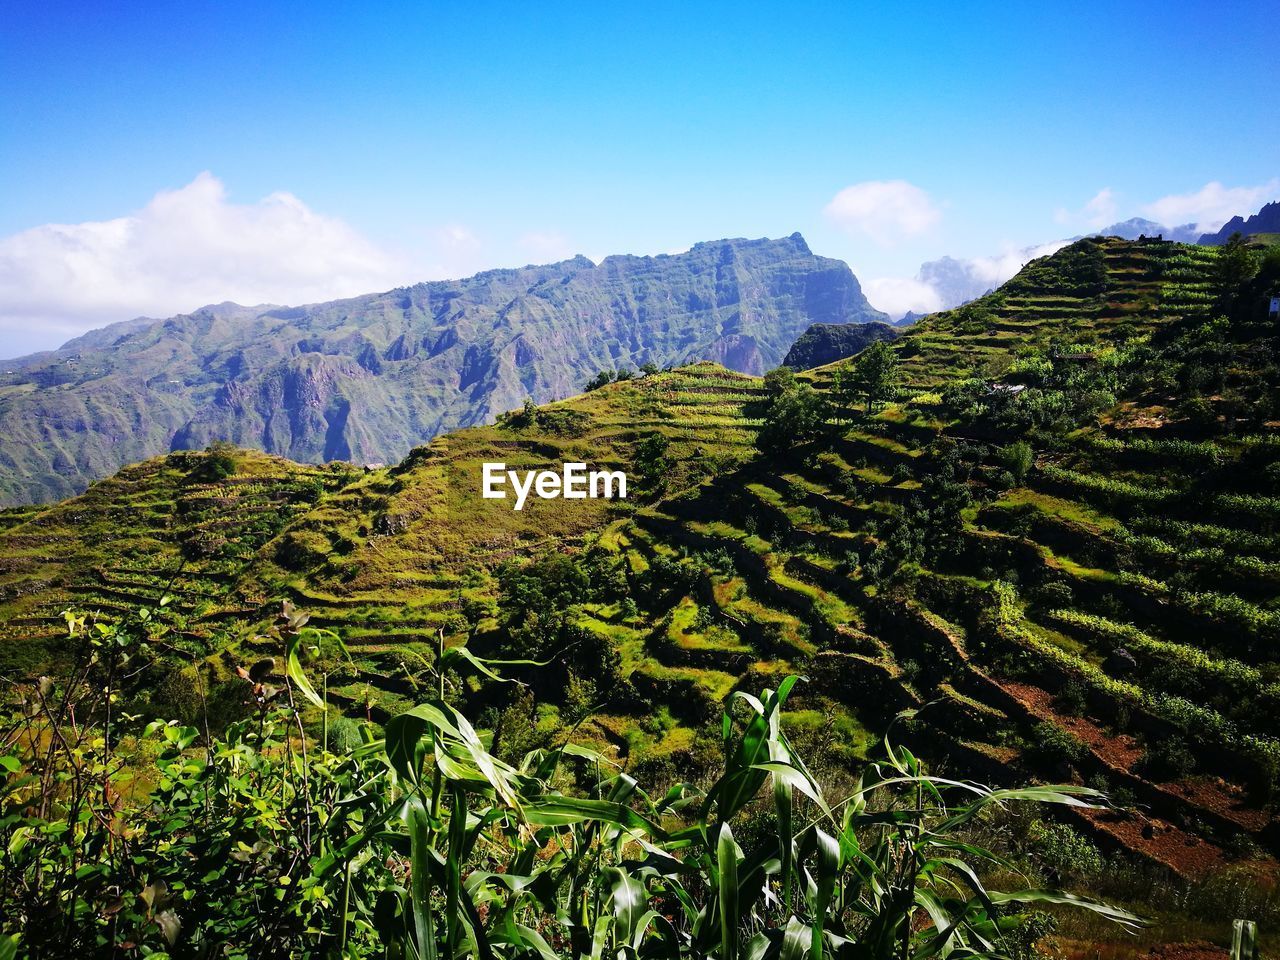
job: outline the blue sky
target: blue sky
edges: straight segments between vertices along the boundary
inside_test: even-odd
[[[1056,11],[1037,4],[646,4],[642,5],[247,3],[19,3],[0,7],[0,318],[0,336],[21,347],[50,345],[67,332],[138,312],[192,309],[222,284],[229,298],[316,299],[348,283],[399,283],[570,255],[674,252],[702,239],[804,233],[814,251],[847,260],[863,280],[911,277],[921,261],[942,255],[981,257],[1082,232],[1101,220],[1159,213],[1206,221],[1275,193],[1280,170],[1278,4],[1077,4]],[[274,261],[277,243],[312,264]],[[243,257],[226,253],[240,230],[249,234]],[[174,191],[168,212],[153,209],[161,191]],[[48,225],[117,224],[50,233]]]

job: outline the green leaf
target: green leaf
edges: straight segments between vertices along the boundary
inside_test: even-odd
[[[789,919],[784,931],[778,960],[803,960],[807,949],[815,937],[821,943],[822,928],[820,922],[812,928],[794,916]]]
[[[415,795],[408,800],[405,809],[407,825],[409,829],[411,858],[410,897],[418,955],[425,960],[436,960],[435,923],[430,899],[431,877],[431,843],[432,831],[429,815],[419,795]]]
[[[818,857],[816,867],[816,879],[813,912],[814,922],[810,944],[810,960],[822,960],[823,952],[823,930],[825,919],[829,914],[833,894],[840,875],[841,865],[841,851],[839,843],[832,837],[820,829],[814,831],[817,844]]]
[[[479,658],[464,645],[455,647],[446,648],[440,658],[440,670],[455,665],[455,661],[461,660],[485,676],[500,682],[518,682],[511,678],[505,678],[494,672],[493,667],[517,666],[526,666],[541,667],[549,665],[552,661],[543,662],[521,659],[506,660],[486,659]]]
[[[605,885],[610,892],[610,900],[615,922],[615,940],[622,942],[632,942],[647,910],[647,894],[643,885],[632,877],[627,871],[619,867],[611,866],[602,871]]]
[[[522,808],[525,820],[534,826],[558,826],[584,822],[595,821],[613,825],[659,838],[665,835],[659,825],[646,818],[628,806],[610,801],[587,798],[564,797],[552,795],[529,801]]]
[[[385,737],[385,749],[387,756],[398,775],[407,782],[418,784],[419,776],[417,748],[424,734],[430,729],[458,738],[460,734],[448,716],[435,703],[425,703],[394,717],[387,723]]]
[[[303,639],[301,633],[285,633],[286,651],[285,658],[286,674],[290,680],[309,701],[317,706],[323,706],[324,702],[312,687],[302,668],[299,657],[299,653]]]
[[[717,841],[718,898],[721,952],[722,960],[736,960],[738,953],[738,929],[740,913],[738,899],[739,888],[738,867],[742,854],[727,823],[721,823]]]
[[[1149,925],[1147,921],[1132,913],[1099,901],[1066,892],[1042,890],[1026,890],[1013,893],[991,891],[988,896],[994,904],[1015,903],[1049,903],[1079,907],[1099,915],[1130,929],[1135,929]]]
[[[448,855],[445,861],[446,897],[447,954],[454,957],[461,941],[463,921],[460,904],[462,866],[466,859],[466,825],[468,812],[465,795],[460,786],[455,785],[451,791],[453,800],[449,826],[449,839]]]

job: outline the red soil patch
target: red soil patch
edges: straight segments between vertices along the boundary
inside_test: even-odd
[[[1229,950],[1210,943],[1206,941],[1196,941],[1198,942],[1160,945],[1152,948],[1146,955],[1154,960],[1216,960],[1229,955]]]
[[[1095,830],[1107,834],[1126,848],[1184,875],[1202,875],[1226,865],[1226,858],[1219,848],[1161,818],[1145,814],[1103,810],[1081,810],[1077,814]],[[1052,695],[1040,688],[1025,683],[1001,682],[1002,686],[1037,716],[1067,730],[1088,746],[1095,754],[1113,766],[1130,771],[1142,757],[1144,752],[1132,736],[1112,734],[1086,718],[1061,716],[1052,709]]]
[[[1186,781],[1160,784],[1170,792],[1180,794],[1197,806],[1209,809],[1251,831],[1262,831],[1271,820],[1266,811],[1248,805],[1246,793],[1241,787],[1219,778],[1195,778]]]
[[[1101,758],[1114,766],[1133,772],[1134,768],[1145,752],[1132,735],[1109,732],[1086,718],[1063,716],[1053,710],[1051,693],[1026,683],[1002,682],[1002,686],[1024,703],[1036,714],[1067,730],[1087,745]],[[1266,811],[1248,805],[1246,793],[1242,788],[1217,777],[1202,777],[1179,781],[1168,781],[1154,783],[1167,793],[1183,797],[1193,806],[1214,812],[1248,831],[1259,832],[1269,824],[1270,818]]]
[[[1087,809],[1078,812],[1081,817],[1099,831],[1108,835],[1128,849],[1185,876],[1201,876],[1221,869],[1227,862],[1223,852],[1215,846],[1163,819],[1144,814],[1106,810]]]
[[[1060,948],[1059,955],[1065,960],[1226,960],[1230,951],[1204,940],[1154,945],[1146,949],[1121,942],[1089,943],[1071,940],[1056,940],[1054,945]]]
[[[1115,766],[1131,770],[1136,763],[1142,759],[1144,751],[1135,738],[1127,734],[1110,733],[1086,718],[1060,715],[1053,710],[1053,696],[1047,691],[1029,684],[1000,680],[1000,685],[1022,702],[1036,715],[1068,731],[1091,748],[1098,756]]]

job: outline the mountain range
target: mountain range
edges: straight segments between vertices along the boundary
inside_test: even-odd
[[[1271,233],[1280,233],[1280,201],[1265,204],[1257,214],[1251,215],[1246,219],[1238,215],[1229,220],[1218,232],[1202,234],[1198,240],[1199,244],[1214,246],[1224,244],[1235,232],[1246,236]]]
[[[597,265],[583,256],[550,265],[490,271],[462,280],[425,283],[381,293],[300,307],[216,305],[164,320],[133,320],[91,332],[51,351],[8,362],[0,379],[0,504],[49,501],[75,493],[126,464],[172,450],[199,449],[218,439],[303,462],[400,460],[411,448],[451,429],[483,423],[531,398],[540,403],[574,394],[599,370],[711,360],[738,372],[759,374],[779,364],[795,339],[815,322],[837,324],[888,319],[869,304],[847,264],[814,255],[798,233],[781,239],[702,242],[680,255],[608,257]]]

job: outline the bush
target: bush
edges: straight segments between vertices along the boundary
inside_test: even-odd
[[[1053,822],[1035,821],[1027,834],[1034,850],[1033,858],[1048,868],[1059,883],[1068,880],[1089,881],[1101,875],[1107,868],[1107,861],[1097,847],[1067,824]]]
[[[196,462],[189,476],[198,483],[216,483],[231,476],[236,472],[237,464],[234,454],[236,449],[233,445],[218,441],[209,445],[204,453]]]
[[[757,444],[761,450],[775,454],[789,450],[797,445],[814,440],[822,434],[830,413],[827,403],[810,385],[802,383],[792,387],[772,400],[766,413],[764,423],[757,436]]]
[[[1147,749],[1143,762],[1143,771],[1146,778],[1158,781],[1182,779],[1190,775],[1196,768],[1195,758],[1182,740],[1175,737],[1162,737]]]
[[[322,562],[328,557],[331,549],[330,541],[321,534],[313,531],[300,530],[287,533],[281,538],[275,549],[275,560],[289,570],[300,571],[310,569]]]
[[[1083,716],[1087,707],[1087,698],[1085,689],[1076,681],[1069,681],[1062,688],[1055,697],[1055,705],[1064,715],[1076,717]]]
[[[337,754],[348,754],[355,750],[362,742],[359,723],[351,718],[343,716],[339,716],[328,721],[326,748]]]
[[[1048,721],[1042,721],[1036,725],[1031,734],[1027,752],[1032,759],[1047,765],[1076,764],[1088,753],[1087,747],[1071,733]]]
[[[1070,607],[1074,601],[1074,592],[1068,583],[1058,580],[1052,580],[1038,586],[1034,592],[1034,599],[1043,606],[1051,608],[1063,608]]]
[[[1034,461],[1034,452],[1030,445],[1023,441],[1019,441],[1002,448],[1000,455],[1001,466],[1010,473],[1019,481],[1023,479],[1031,468]]]

